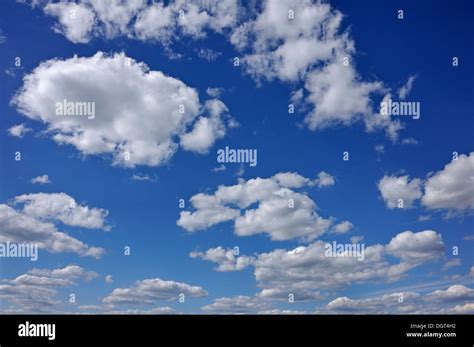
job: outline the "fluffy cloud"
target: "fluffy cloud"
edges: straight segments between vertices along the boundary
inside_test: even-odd
[[[70,265],[62,268],[52,270],[46,269],[33,269],[28,272],[13,279],[4,280],[0,285],[0,301],[5,301],[13,305],[15,313],[21,312],[26,313],[31,313],[48,312],[54,309],[56,312],[58,305],[62,302],[54,299],[60,288],[69,287],[76,285],[78,280],[90,281],[98,277],[98,274],[75,265]]]
[[[109,306],[101,307],[96,307],[92,305],[91,307],[85,306],[79,307],[80,309],[85,310],[90,310],[94,311],[93,314],[98,314],[96,313],[104,314],[108,314],[131,315],[165,315],[176,314],[175,310],[167,306],[163,307],[156,307],[146,310],[134,309],[130,309],[122,310],[110,308]]]
[[[109,39],[113,38],[119,35],[131,35],[130,26],[132,19],[146,6],[146,0],[115,1],[111,0],[81,0],[79,1],[65,1],[57,3],[48,3],[43,8],[44,13],[52,17],[56,17],[58,21],[54,27],[54,31],[62,34],[70,41],[76,43],[87,43],[95,36],[102,36]]]
[[[410,180],[408,175],[402,176],[384,176],[378,183],[379,190],[388,208],[392,209],[398,206],[398,199],[403,199],[404,207],[408,208],[413,206],[416,200],[421,199],[422,205],[428,209],[444,209],[455,214],[462,213],[474,209],[474,151],[468,155],[463,154],[459,155],[458,159],[447,164],[444,169],[432,174],[428,174],[428,177],[423,181],[417,178]]]
[[[64,193],[38,193],[36,194],[29,194],[17,196],[13,200],[14,205],[23,205],[22,213],[31,217],[43,220],[55,220],[60,221],[66,225],[86,228],[110,230],[110,226],[107,225],[105,220],[109,212],[103,209],[91,208],[85,205],[81,205],[76,202],[74,198]]]
[[[48,175],[41,175],[36,177],[31,180],[31,183],[35,184],[39,184],[44,185],[42,184],[47,184],[51,183],[51,182]]]
[[[192,131],[181,136],[181,145],[184,149],[200,153],[207,153],[209,148],[213,145],[215,141],[225,136],[226,129],[220,117],[220,115],[228,111],[227,107],[219,100],[214,99],[206,102],[205,108],[209,111],[210,117],[200,117],[195,123]]]
[[[190,257],[194,258],[198,258],[216,263],[217,264],[216,271],[222,272],[239,271],[244,269],[251,265],[254,259],[252,257],[244,256],[238,256],[234,249],[225,249],[220,246],[216,248],[211,248],[204,252],[191,252]]]
[[[399,98],[402,100],[403,100],[407,97],[411,90],[414,82],[417,77],[416,75],[412,75],[414,76],[410,76],[406,84],[401,87],[398,91]]]
[[[262,310],[267,310],[269,307],[268,302],[262,300],[256,297],[242,296],[238,296],[234,297],[229,297],[219,298],[215,300],[212,304],[202,307],[202,310],[207,313],[216,314],[249,314],[256,313]]]
[[[216,299],[213,303],[200,308],[206,313],[213,314],[259,314],[268,315],[291,314],[305,314],[309,312],[284,309],[274,308],[271,302],[267,298],[256,296],[252,297],[248,296],[236,296],[232,297],[224,297]],[[287,296],[285,300],[288,300]]]
[[[62,34],[69,40],[75,43],[87,43],[95,37],[110,39],[120,36],[124,36],[144,41],[154,41],[167,45],[174,39],[184,36],[195,38],[203,38],[209,30],[219,33],[234,26],[238,18],[240,9],[238,5],[238,0],[209,1],[205,0],[172,0],[168,2],[140,0],[121,1],[105,0],[87,0],[67,1],[56,3],[47,3],[43,8],[44,13],[58,19],[54,27],[55,31]]]
[[[315,185],[319,187],[323,187],[330,186],[335,184],[335,180],[334,177],[327,173],[323,171],[319,173],[317,178],[314,182]]]
[[[57,3],[48,3],[43,9],[46,15],[57,17],[58,22],[54,27],[54,31],[62,34],[69,40],[74,43],[85,43],[89,41],[92,30],[97,20],[96,16],[92,9],[84,4],[77,4],[73,2],[61,2]]]
[[[149,304],[153,304],[159,301],[164,301],[178,300],[180,294],[183,294],[187,297],[202,297],[207,295],[207,292],[202,288],[198,286],[192,286],[188,284],[172,281],[166,281],[159,278],[152,279],[147,279],[135,282],[133,286],[129,288],[117,288],[112,291],[112,293],[103,299],[104,304],[113,304],[111,305],[122,304],[140,304],[144,305]]]
[[[20,125],[16,125],[8,129],[9,134],[12,136],[20,138],[23,138],[25,134],[32,131],[32,129],[27,127],[25,124],[18,124]]]
[[[377,244],[369,246],[364,246],[364,258],[361,262],[357,257],[330,257],[326,255],[326,243],[322,241],[316,241],[306,246],[299,246],[291,250],[277,249],[270,252],[257,254],[253,257],[243,256],[235,256],[233,250],[220,247],[214,248],[204,252],[192,252],[191,257],[204,259],[218,264],[215,271],[237,271],[252,265],[255,269],[254,273],[257,285],[262,290],[255,296],[260,300],[268,300],[287,301],[291,293],[295,301],[319,300],[323,298],[322,291],[341,288],[355,283],[376,282],[392,282],[403,278],[410,270],[423,264],[440,258],[444,253],[445,247],[440,234],[430,230],[416,232],[406,231],[398,234],[386,245]],[[231,310],[227,305],[229,299],[225,299],[222,311]],[[253,304],[259,300],[245,298],[245,302]],[[222,306],[216,302],[211,308]],[[393,262],[392,257],[398,260]],[[233,298],[230,302],[235,303]]]
[[[99,0],[84,0],[79,2],[84,6],[88,6],[93,10],[97,17],[99,26],[96,30],[98,31],[107,38],[113,38],[119,35],[124,35],[128,34],[128,26],[131,21],[146,5],[146,0],[133,0],[123,1],[105,0],[107,1]]]
[[[474,303],[468,303],[461,305],[457,305],[448,312],[448,313],[461,314],[474,314]]]
[[[443,253],[445,247],[440,235],[434,231],[430,230],[426,230],[422,232],[414,233],[411,231],[407,231],[397,234],[386,247],[386,251],[390,254],[407,262],[414,263],[422,263],[431,260],[436,259],[439,255]]]
[[[178,225],[191,232],[207,228],[226,221],[234,221],[234,229],[236,234],[240,236],[248,236],[260,233],[268,234],[274,240],[286,240],[296,238],[311,240],[326,232],[333,223],[333,218],[325,219],[316,213],[317,207],[314,201],[305,194],[291,190],[305,187],[318,186],[326,186],[335,182],[330,175],[321,172],[316,180],[311,180],[295,173],[279,173],[268,179],[257,178],[248,180],[239,180],[238,184],[231,186],[219,186],[216,192],[212,195],[201,193],[193,196],[190,201],[196,212],[185,211],[181,212]],[[249,208],[257,202],[257,208]],[[240,210],[244,210],[242,215]]]
[[[303,81],[305,91],[299,90],[298,100],[303,100],[314,108],[305,116],[305,122],[311,130],[322,129],[338,125],[349,126],[358,121],[363,121],[367,131],[384,130],[393,141],[397,140],[398,132],[402,127],[399,121],[379,114],[373,109],[372,94],[380,94],[388,91],[381,81],[364,82],[357,72],[352,57],[355,52],[354,43],[347,32],[341,32],[342,14],[328,4],[306,0],[266,0],[256,18],[245,22],[232,33],[231,42],[244,53],[242,60],[245,70],[257,80],[263,79],[270,80],[277,79],[288,82]]]
[[[454,285],[445,290],[438,290],[428,294],[427,297],[428,298],[435,301],[449,302],[470,301],[472,302],[474,299],[474,289],[472,289],[463,285]]]
[[[325,308],[325,311],[332,313],[338,313],[379,314],[398,313],[402,314],[413,309],[413,304],[417,304],[417,300],[419,299],[419,294],[412,292],[400,292],[396,293],[386,294],[381,296],[355,300],[347,297],[339,297],[329,302]]]
[[[17,196],[12,201],[14,205],[22,205],[23,209],[17,209],[6,204],[0,204],[0,242],[32,243],[41,248],[54,253],[71,252],[83,256],[90,256],[100,258],[105,253],[105,249],[90,246],[58,230],[54,223],[61,222],[65,225],[109,229],[104,220],[107,213],[106,211],[76,204],[74,199],[63,193],[51,194],[40,193]]]
[[[240,58],[244,70],[258,81],[278,79],[285,82],[295,83],[301,82],[304,87],[300,89],[299,100],[312,106],[312,110],[305,116],[305,123],[313,130],[341,125],[348,126],[356,122],[363,122],[368,132],[383,130],[395,142],[398,138],[398,133],[403,127],[399,120],[378,114],[373,107],[372,96],[390,91],[379,81],[363,81],[356,69],[354,59],[355,45],[348,31],[342,31],[341,24],[343,15],[328,4],[311,0],[264,0],[260,7],[255,4],[244,4],[236,0],[209,1],[205,0],[172,0],[168,2],[139,0],[127,2],[92,0],[78,0],[77,2],[67,1],[42,7],[46,14],[56,17],[58,21],[54,29],[74,42],[87,42],[96,37],[111,38],[121,35],[129,38],[160,43],[170,53],[170,44],[183,37],[198,39],[205,37],[209,31],[222,34],[230,41],[241,54]],[[400,94],[406,95],[413,81],[409,81]]]
[[[71,145],[85,155],[96,155],[107,154],[112,156],[114,164],[129,167],[137,165],[157,166],[169,160],[177,150],[179,140],[186,150],[205,153],[214,142],[225,135],[225,127],[220,116],[228,110],[223,103],[216,99],[211,99],[201,106],[196,89],[187,86],[179,80],[165,75],[158,71],[150,71],[145,64],[137,62],[121,53],[109,56],[99,52],[91,57],[75,57],[63,60],[55,59],[44,62],[25,77],[23,86],[11,102],[27,117],[46,123],[48,132],[56,143]],[[87,103],[90,112],[86,115],[57,115],[57,104],[65,101],[76,103]]]
[[[403,200],[403,208],[408,208],[412,207],[414,202],[422,196],[421,185],[422,183],[420,179],[414,179],[410,180],[408,175],[403,176],[384,176],[378,183],[378,188],[388,208],[392,209],[398,207],[399,199]]]
[[[41,277],[53,279],[55,278],[71,280],[77,279],[81,278],[89,281],[98,277],[98,274],[95,272],[87,270],[79,266],[75,265],[68,265],[67,267],[52,270],[46,269],[33,269],[28,272],[34,277]]]
[[[289,0],[281,1],[267,0],[262,5],[262,10],[255,19],[244,23],[232,34],[231,41],[238,49],[250,48],[251,53],[244,56],[243,60],[248,72],[257,78],[263,77],[269,80],[276,78],[283,80],[296,80],[307,72],[308,68],[317,63],[331,58],[333,50],[346,44],[342,38],[337,37],[337,31],[342,17],[340,13],[332,10],[328,4],[314,3],[308,0],[302,1]],[[290,10],[294,12],[294,18],[292,18]]]
[[[453,285],[445,290],[439,290],[426,294],[422,294],[414,292],[400,292],[360,299],[351,299],[347,297],[338,297],[327,304],[319,313],[372,314],[404,314],[408,313],[427,314],[451,313],[464,314],[468,314],[473,312],[472,300],[474,299],[474,290],[463,285]]]
[[[344,66],[342,60],[335,61],[320,69],[312,71],[309,75],[305,83],[305,87],[309,93],[308,100],[314,106],[314,110],[306,117],[305,121],[312,130],[325,128],[337,125],[350,126],[356,121],[365,116],[369,116],[373,114],[370,96],[371,93],[383,90],[380,82],[360,82],[356,73],[352,66]]]
[[[254,262],[257,285],[262,289],[261,295],[287,297],[289,293],[293,293],[296,300],[303,300],[320,297],[320,290],[324,290],[346,286],[350,284],[372,281],[395,281],[401,278],[410,270],[426,262],[440,257],[444,252],[444,246],[440,235],[430,231],[414,233],[407,231],[396,236],[386,245],[378,244],[364,247],[364,260],[360,261],[355,257],[326,257],[325,252],[325,242],[317,241],[307,246],[300,246],[288,251],[279,249],[266,253],[259,254]],[[393,256],[400,261],[392,264],[389,256]]]
[[[422,198],[422,204],[429,209],[447,209],[457,211],[474,210],[474,151],[468,155],[461,155],[455,160],[445,166],[443,170],[437,172],[426,180],[425,188],[425,192]]]
[[[303,311],[291,310],[273,309],[269,309],[271,310],[266,310],[260,311],[257,313],[264,315],[299,315],[306,314],[309,312]]]
[[[337,234],[342,234],[346,233],[351,230],[354,226],[351,222],[347,221],[343,221],[343,222],[336,224],[331,230],[332,233]]]

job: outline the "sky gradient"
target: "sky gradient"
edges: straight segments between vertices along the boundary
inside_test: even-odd
[[[401,1],[389,5],[374,1],[265,1],[261,3],[231,1],[112,2],[107,9],[95,1],[40,2],[3,1],[0,5],[0,159],[0,242],[39,244],[39,258],[35,263],[26,258],[0,258],[0,311],[6,313],[38,312],[71,313],[474,313],[474,215],[473,88],[472,4],[467,1]],[[55,113],[55,104],[64,100],[95,103],[95,119],[80,115],[62,116]],[[380,115],[380,102],[419,102],[421,117]],[[218,151],[227,148],[257,151],[257,163],[218,163]],[[364,261],[351,256],[327,257],[324,253],[326,243],[364,245]]]

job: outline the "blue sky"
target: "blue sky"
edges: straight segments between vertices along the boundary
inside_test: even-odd
[[[271,71],[244,59],[256,51],[252,37],[274,34],[262,19],[271,2],[253,8],[246,4],[236,5],[238,15],[229,25],[218,22],[220,9],[199,8],[210,14],[209,24],[198,27],[202,38],[187,34],[185,25],[153,31],[154,38],[140,39],[133,26],[150,2],[131,12],[124,26],[102,19],[100,9],[86,2],[77,2],[96,15],[95,27],[80,37],[69,34],[85,19],[58,23],[62,7],[47,11],[51,4],[44,0],[35,5],[6,1],[0,4],[0,27],[4,42],[0,44],[1,183],[0,203],[39,223],[52,223],[57,230],[105,252],[100,258],[40,247],[38,262],[23,258],[0,258],[0,272],[4,287],[0,295],[0,308],[6,312],[119,312],[165,308],[163,312],[206,313],[236,312],[253,313],[275,310],[311,312],[352,312],[356,303],[361,302],[361,312],[473,312],[473,188],[472,119],[473,75],[472,22],[468,16],[473,7],[467,0],[452,3],[399,1],[394,3],[336,1],[322,4],[310,1],[295,5],[290,1],[280,3],[286,16],[287,6],[296,10],[316,9],[329,21],[342,12],[343,20],[334,36],[323,39],[343,46],[353,42],[355,48],[339,47],[327,57],[311,62],[296,76],[285,78],[284,66]],[[54,63],[41,74],[34,71],[41,63],[51,59],[71,63],[74,55],[88,59],[98,52],[105,52],[101,59],[106,69],[121,54],[179,81],[198,92],[200,110],[186,126],[189,133],[200,116],[215,120],[226,131],[222,137],[214,127],[215,140],[202,151],[180,145],[168,159],[154,164],[143,161],[130,165],[112,165],[116,149],[91,154],[92,145],[59,144],[52,135],[65,132],[43,105],[48,97],[62,101],[64,89],[52,85],[44,94],[34,86],[25,87],[25,76],[85,89],[91,79],[108,98],[120,94],[121,83],[103,82],[100,68],[87,76]],[[312,217],[290,223],[283,240],[272,239],[272,222],[278,223],[278,216],[263,221],[263,231],[240,237],[234,227],[234,218],[193,231],[177,224],[182,211],[199,212],[188,200],[199,192],[212,196],[219,186],[233,186],[259,177],[265,179],[286,172],[297,173],[312,182],[299,187],[280,185],[315,202]],[[364,236],[358,242],[366,246],[383,245],[374,257],[355,265],[318,262],[307,251],[308,265],[290,265],[274,251],[306,247],[306,251],[319,242],[350,243],[353,236]],[[412,75],[415,79],[404,101],[421,103],[421,117],[394,116],[387,122],[401,122],[404,126],[392,139],[384,126],[369,132],[367,122],[387,93],[400,101],[398,91]],[[47,306],[40,296],[8,293],[22,282],[13,280],[28,272],[33,277],[28,292],[37,290],[33,269],[62,269],[72,265],[94,273],[89,280],[86,275],[64,277],[73,285],[47,285],[58,302]],[[342,90],[334,104],[307,87],[312,75],[315,79],[345,54],[350,57],[353,84],[334,83],[334,91]],[[90,209],[78,218],[85,218],[92,208],[108,212],[98,217],[111,227],[109,231],[65,218],[57,209],[46,214],[55,193],[64,193]],[[250,265],[238,271],[214,271],[218,263],[190,256],[190,252],[203,252],[220,246],[224,249],[239,247],[241,255],[250,257]],[[225,147],[258,151],[258,165],[226,163],[224,171],[212,171],[218,166],[217,150]],[[207,88],[223,88],[217,97],[229,110],[212,119],[205,107]],[[159,106],[145,115],[137,111],[123,136],[128,141],[146,125],[145,117],[161,117]],[[347,102],[349,123],[339,122],[338,105],[352,98],[347,92],[364,90],[363,83],[378,83],[373,92]],[[12,237],[21,228],[4,214],[2,224],[14,229],[1,234],[1,242],[35,242],[27,236]],[[151,302],[136,282],[148,279],[174,281],[170,288],[152,287]],[[243,23],[251,23],[247,45],[240,51],[230,38]],[[14,197],[28,195],[32,202],[40,193],[47,193],[28,213]],[[302,89],[307,101],[297,105],[295,114],[288,113],[292,92]],[[264,289],[295,293],[295,302],[260,294]],[[178,302],[176,282],[201,288],[190,290],[184,303]],[[329,117],[328,125],[311,129],[305,120],[311,112],[315,118]],[[405,292],[406,302],[399,305],[381,298],[381,294]],[[309,222],[310,238],[298,237],[290,227]],[[319,233],[312,230],[315,215],[333,221]],[[240,210],[257,209],[277,193],[271,190],[265,197]],[[361,280],[343,279],[351,274],[365,271],[378,273]],[[332,232],[335,225],[348,220],[353,227],[341,234]],[[404,196],[406,208],[390,208],[390,201]],[[218,57],[208,60],[198,56],[201,49],[212,50]],[[314,180],[323,171],[334,180],[326,185]],[[408,268],[398,276],[389,273],[397,262]],[[20,123],[32,130],[14,135],[10,129]],[[13,100],[16,94],[31,112],[28,116]],[[270,56],[275,47],[265,41],[261,54]],[[127,108],[127,103],[118,97],[109,108]],[[31,179],[47,174],[50,183],[34,184]],[[364,109],[372,114],[358,112],[358,99],[370,102]],[[392,177],[396,185],[382,187],[379,183],[385,177]],[[146,92],[168,98],[165,87]],[[104,122],[119,118],[119,113],[106,115]],[[239,68],[232,65],[236,55],[243,59]],[[68,294],[76,294],[76,304],[68,303]],[[124,246],[131,246],[131,256],[124,256]],[[295,37],[278,37],[282,45]],[[376,309],[363,299],[380,302]],[[18,163],[13,157],[18,150],[23,157]],[[397,19],[397,10],[404,10],[404,19]],[[349,151],[350,161],[342,160],[344,151]],[[179,198],[187,201],[184,209],[179,208]],[[340,303],[342,296],[358,301]],[[21,67],[15,67],[15,57],[21,57]],[[452,66],[453,57],[459,57],[459,66]],[[325,268],[327,283],[319,281]],[[452,247],[459,247],[459,255],[452,255]],[[459,152],[460,158],[454,161],[452,152]],[[275,256],[263,261],[262,253]],[[170,42],[164,42],[164,34],[171,35]],[[421,297],[411,303],[413,292]],[[176,10],[172,1],[163,5]],[[126,102],[144,103],[131,97]],[[138,80],[137,93],[145,82]],[[226,207],[240,204],[234,199]],[[396,235],[412,231],[398,240]],[[96,120],[105,116],[99,109]],[[134,175],[150,179],[133,180]],[[66,210],[69,218],[77,212]],[[229,118],[240,124],[232,127]],[[59,278],[50,273],[45,279]],[[313,295],[304,299],[300,292]],[[103,32],[109,24],[112,33]],[[104,281],[111,274],[113,281]],[[444,301],[451,294],[456,298]]]

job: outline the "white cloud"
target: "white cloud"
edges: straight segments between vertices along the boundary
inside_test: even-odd
[[[144,181],[157,182],[158,178],[157,179],[156,173],[152,178],[150,175],[146,174],[133,174],[132,179],[134,181]]]
[[[220,101],[215,99],[206,102],[205,108],[211,116],[209,117],[200,117],[195,123],[192,131],[181,136],[181,146],[186,150],[188,150],[203,154],[208,153],[209,148],[215,143],[215,141],[224,137],[226,131],[224,123],[221,120],[220,116],[228,111],[227,107]]]
[[[67,279],[71,280],[80,278],[84,279],[88,281],[95,279],[99,276],[96,272],[87,270],[79,266],[75,265],[68,265],[67,267],[52,270],[44,269],[32,269],[27,273],[34,276],[47,277],[54,278]]]
[[[343,287],[354,283],[377,282],[383,281],[388,282],[399,280],[410,270],[426,262],[436,259],[444,254],[444,246],[440,235],[430,231],[414,233],[407,231],[396,236],[386,245],[377,244],[364,247],[364,260],[360,261],[355,257],[326,257],[325,252],[325,242],[317,241],[306,246],[300,246],[291,250],[277,249],[270,252],[257,255],[254,263],[256,283],[262,290],[261,294],[279,293],[283,296],[293,292],[296,300],[319,296],[319,291]],[[394,256],[400,261],[392,264],[390,256]]]
[[[202,59],[209,61],[207,62],[212,62],[218,59],[222,54],[221,52],[218,52],[208,48],[202,48],[196,51],[197,55],[197,56]]]
[[[197,38],[202,37],[206,35],[205,30],[210,29],[218,33],[222,33],[226,29],[233,27],[236,23],[239,13],[239,6],[237,0],[208,1],[204,0],[193,1],[185,0],[175,0],[171,5],[175,13],[179,14],[181,9],[185,14],[181,16],[177,16],[177,23],[184,34]]]
[[[437,290],[433,292],[428,294],[427,297],[428,298],[435,301],[449,302],[466,301],[474,301],[474,289],[472,289],[463,285],[454,285],[445,290]]]
[[[70,252],[75,253],[81,256],[91,256],[99,259],[105,253],[104,249],[96,247],[91,247],[84,243],[70,236],[63,232],[58,231],[54,224],[28,215],[21,211],[17,211],[5,204],[0,204],[0,242],[8,242],[37,244],[39,248],[47,250],[54,253]]]
[[[180,212],[180,217],[176,224],[190,232],[192,232],[208,228],[216,224],[233,220],[239,216],[241,211],[220,205],[212,199],[213,198],[203,194],[197,194],[190,199],[191,204],[199,210],[194,212],[184,211]]]
[[[12,127],[8,129],[9,134],[12,136],[20,138],[23,138],[25,134],[34,130],[30,128],[29,128],[24,124],[20,124],[18,125],[12,126]]]
[[[386,247],[388,253],[407,262],[414,263],[422,263],[431,260],[436,259],[439,255],[443,253],[445,247],[441,235],[432,230],[426,230],[421,232],[415,233],[411,231],[407,231],[397,234]]]
[[[166,306],[161,306],[153,307],[149,309],[139,309],[133,308],[123,309],[117,308],[111,304],[105,304],[103,305],[82,305],[77,308],[85,314],[91,314],[124,315],[161,315],[176,314],[176,311],[170,307]]]
[[[385,152],[385,146],[382,144],[377,144],[374,148],[376,153],[380,155],[384,154]]]
[[[374,111],[372,103],[372,94],[380,94],[388,90],[380,81],[364,82],[357,72],[352,58],[355,52],[354,43],[347,32],[341,32],[342,14],[328,4],[309,0],[265,0],[261,6],[262,10],[255,19],[245,22],[232,33],[231,41],[235,47],[244,52],[242,60],[245,70],[257,80],[264,79],[269,80],[278,79],[288,82],[303,81],[307,96],[305,101],[314,107],[305,117],[305,122],[311,130],[322,129],[339,125],[349,126],[358,121],[363,121],[367,131],[384,130],[393,141],[397,140],[398,132],[402,127],[399,121],[379,115]],[[298,101],[303,98],[303,91],[296,94]]]
[[[0,301],[5,301],[12,304],[13,312],[34,313],[49,312],[53,311],[57,312],[57,308],[61,302],[55,298],[60,288],[69,287],[76,285],[78,280],[90,281],[98,277],[98,274],[75,265],[70,265],[62,268],[52,270],[46,269],[33,269],[24,274],[12,279],[3,280],[0,284]]]
[[[364,116],[368,116],[373,113],[370,96],[371,93],[382,91],[382,84],[378,82],[366,83],[368,82],[360,82],[356,73],[352,66],[344,66],[342,60],[337,60],[322,68],[311,72],[306,80],[305,87],[309,92],[308,101],[314,105],[314,110],[306,117],[305,121],[312,130],[325,128],[337,125],[349,126]]]
[[[453,308],[452,309],[450,313],[459,314],[474,314],[474,303],[468,303],[461,305],[457,305]]]
[[[169,6],[165,6],[161,1],[150,5],[144,9],[139,13],[135,22],[133,25],[134,33],[139,40],[145,41],[149,40],[158,41],[165,43],[169,42],[171,38],[170,26],[173,26],[173,14]]]
[[[105,278],[105,282],[111,284],[109,283],[113,283],[113,276],[111,275],[107,275]]]
[[[48,3],[42,8],[46,15],[56,17],[58,21],[54,27],[55,31],[62,34],[69,40],[75,43],[87,43],[95,37],[110,39],[120,36],[124,36],[144,41],[153,41],[161,43],[166,46],[173,40],[177,40],[183,36],[189,36],[193,38],[203,38],[209,30],[219,33],[234,26],[238,18],[240,9],[237,0],[222,0],[217,2],[204,0],[172,0],[166,3],[162,1],[131,0],[127,1],[99,0],[85,0],[67,1],[57,3]]]
[[[51,183],[51,182],[48,175],[45,174],[45,175],[38,176],[32,179],[31,182],[31,183],[36,184],[47,184]]]
[[[95,56],[82,58],[76,57],[64,60],[54,59],[42,63],[31,73],[25,77],[23,86],[12,101],[21,113],[32,119],[41,121],[47,125],[48,132],[58,144],[71,144],[84,155],[95,155],[108,154],[112,156],[114,164],[129,167],[137,165],[158,166],[169,160],[177,150],[179,138],[186,150],[205,153],[214,142],[225,134],[225,127],[220,119],[221,113],[227,111],[225,105],[217,99],[208,101],[203,107],[200,103],[196,90],[187,86],[179,80],[165,75],[158,71],[151,71],[145,64],[136,62],[122,53],[108,56],[99,51]],[[82,116],[56,116],[56,103],[64,101],[94,103],[95,115],[93,119]],[[188,128],[194,124],[194,129],[188,134]],[[209,112],[209,118],[203,112]]]
[[[318,179],[313,181],[298,174],[297,173],[279,173],[268,179],[257,178],[246,181],[241,178],[238,184],[231,186],[219,186],[216,192],[212,195],[200,193],[190,199],[191,205],[197,210],[193,212],[187,211],[182,211],[177,224],[190,232],[208,228],[216,224],[228,221],[234,221],[234,232],[240,236],[248,236],[260,233],[268,234],[274,240],[287,240],[297,238],[311,240],[326,232],[333,222],[333,218],[325,219],[316,213],[317,207],[314,201],[305,194],[291,189],[310,187],[315,185],[324,186],[332,182],[328,174],[319,175]],[[258,202],[255,208],[250,207]]]
[[[225,249],[220,246],[218,247],[209,249],[204,252],[191,252],[190,257],[194,258],[198,258],[216,263],[217,264],[216,271],[222,272],[239,271],[244,269],[251,265],[254,259],[252,257],[236,255],[235,250],[233,249]]]
[[[342,31],[341,24],[343,15],[328,4],[309,0],[264,0],[260,6],[241,3],[237,0],[210,1],[206,0],[172,0],[168,2],[138,0],[125,3],[96,0],[79,0],[76,4],[68,1],[45,8],[46,13],[57,17],[59,22],[54,28],[73,42],[87,42],[94,37],[112,38],[119,35],[144,41],[158,42],[164,46],[166,52],[173,56],[169,44],[184,37],[203,39],[209,31],[222,34],[240,51],[240,60],[245,71],[258,81],[279,79],[285,82],[303,82],[307,97],[304,101],[314,108],[306,116],[305,121],[309,128],[313,130],[341,125],[348,126],[359,121],[363,122],[368,132],[384,130],[393,141],[398,140],[398,133],[403,127],[399,120],[377,114],[372,106],[372,95],[388,91],[381,81],[365,82],[359,75],[354,64],[355,45],[348,31]],[[207,50],[202,50],[197,54],[211,61],[216,56]],[[68,9],[76,6],[76,21],[68,17]],[[350,63],[346,66],[342,64],[345,57]]]
[[[113,38],[119,35],[125,35],[129,33],[128,27],[133,17],[135,17],[146,5],[146,0],[130,0],[126,1],[102,0],[82,0],[81,3],[88,5],[93,9],[97,16],[98,20],[101,25],[98,29],[103,36],[104,34],[106,38]]]
[[[418,141],[416,139],[412,138],[404,138],[401,142],[401,144],[409,145],[413,145],[418,144]]]
[[[291,297],[294,302],[303,302],[307,301],[320,300],[323,298],[320,291],[316,291],[309,288],[299,287],[295,286],[291,291],[288,291],[288,288],[283,287],[265,288],[260,291],[257,295],[258,298],[270,300],[275,301],[284,301],[288,302]]]
[[[353,244],[360,243],[364,240],[364,236],[360,235],[355,235],[357,236],[352,236],[350,239],[351,243]]]
[[[288,188],[292,189],[293,188],[300,188],[305,186],[311,184],[311,181],[307,178],[302,176],[297,173],[291,172],[281,172],[283,173],[278,173],[272,177],[276,180],[279,185],[279,186]]]
[[[446,261],[446,263],[444,264],[442,269],[445,271],[446,271],[454,267],[462,265],[461,264],[461,259],[459,258],[453,258],[451,259]]]
[[[169,307],[165,306],[166,307],[155,307],[151,309],[145,310],[136,309],[118,310],[106,310],[101,312],[101,313],[106,314],[125,314],[123,315],[135,314],[140,315],[144,314],[153,315],[165,315],[176,314],[175,310]]]
[[[331,228],[331,232],[335,234],[342,234],[346,233],[351,230],[354,226],[351,222],[347,221],[343,221],[343,222],[337,224]]]
[[[339,39],[337,32],[342,15],[336,11],[332,11],[330,5],[317,3],[307,0],[301,1],[289,0],[279,1],[269,0],[262,3],[262,10],[255,19],[244,23],[232,34],[231,41],[238,49],[251,48],[251,53],[244,56],[243,61],[248,72],[257,78],[262,77],[270,80],[276,78],[283,80],[295,80],[306,73],[309,68],[316,63],[325,61],[331,58],[332,50],[344,44],[343,40]],[[289,18],[289,11],[294,11],[294,19]]]
[[[330,186],[335,184],[335,179],[329,174],[323,171],[318,174],[318,178],[315,180],[315,184],[319,187],[323,187]]]
[[[180,294],[183,294],[187,297],[202,297],[207,295],[207,292],[202,288],[198,286],[192,286],[188,284],[179,282],[163,280],[159,278],[152,279],[147,279],[135,282],[133,286],[128,288],[117,288],[113,290],[111,294],[104,298],[103,301],[106,304],[153,304],[159,301],[165,301],[178,300]]]
[[[74,43],[85,43],[89,41],[95,24],[97,20],[96,16],[93,10],[86,5],[81,3],[77,4],[73,2],[60,2],[58,3],[48,3],[43,9],[46,15],[57,17],[58,22],[54,27],[54,31],[62,34],[69,40]]]
[[[403,100],[407,97],[411,90],[413,85],[413,83],[417,77],[416,75],[412,75],[414,76],[410,76],[406,84],[403,86],[398,90],[398,94],[400,99]]]
[[[226,166],[223,164],[219,165],[221,166],[215,167],[211,170],[213,171],[211,172],[222,172],[226,170]]]
[[[18,196],[13,199],[14,205],[23,205],[22,213],[28,216],[42,220],[49,221],[60,221],[66,225],[86,228],[110,230],[110,226],[108,226],[105,220],[108,214],[108,211],[79,204],[70,196],[64,193],[39,193],[35,194],[27,194]]]
[[[268,310],[259,311],[258,314],[265,315],[297,315],[308,314],[308,312],[304,311],[292,310],[272,309]]]
[[[296,90],[291,93],[290,99],[293,104],[299,105],[302,103],[304,96],[304,92],[302,88],[299,88],[301,89]]]
[[[316,208],[316,204],[307,196],[303,194],[294,192],[286,188],[282,188],[259,202],[258,208],[246,210],[244,214],[236,219],[235,224],[235,231],[238,236],[248,236],[260,233],[268,233],[273,240],[286,240],[294,238],[298,238],[313,239],[327,231],[332,223],[331,219],[325,219],[321,217],[315,212]],[[290,198],[294,203],[294,207],[290,209],[289,204]]]
[[[395,119],[388,115],[377,112],[374,111],[367,115],[363,118],[365,125],[366,131],[373,132],[383,130],[388,138],[393,142],[397,142],[399,137],[399,133],[404,127],[404,126],[399,119]],[[387,93],[384,97],[382,102],[387,102],[391,98],[391,94]]]
[[[378,188],[387,207],[391,209],[395,208],[399,206],[399,199],[401,199],[403,204],[402,208],[411,208],[416,200],[418,200],[422,195],[421,187],[422,183],[420,179],[417,178],[410,180],[408,175],[403,176],[384,176],[378,183]]]
[[[439,171],[427,179],[425,185],[425,192],[422,198],[422,204],[429,209],[447,209],[460,212],[474,209],[474,151],[467,155],[462,154],[455,160],[445,166],[443,170]]]
[[[386,294],[381,296],[361,299],[351,299],[347,297],[339,297],[329,302],[325,308],[325,310],[331,313],[351,313],[380,314],[397,313],[401,314],[413,309],[413,304],[417,304],[417,300],[419,300],[419,294],[412,292],[400,292],[396,293]],[[401,303],[400,300],[404,300]]]
[[[267,302],[256,297],[242,296],[237,296],[233,297],[225,297],[216,299],[212,304],[201,307],[204,312],[212,314],[249,314],[268,309],[269,306]]]
[[[454,313],[461,314],[468,314],[473,312],[472,300],[474,299],[474,290],[463,285],[453,285],[445,290],[439,290],[426,294],[422,294],[415,292],[399,292],[359,299],[351,299],[347,297],[338,297],[327,304],[319,313],[358,314],[404,314],[408,313],[413,314],[450,314]]]
[[[457,159],[447,164],[444,169],[434,173],[429,173],[424,181],[417,178],[410,180],[408,175],[402,176],[384,176],[378,183],[379,190],[388,208],[392,209],[398,207],[398,199],[402,199],[404,208],[412,208],[416,200],[420,199],[423,206],[428,209],[443,209],[448,210],[447,216],[459,214],[474,209],[474,151],[468,155],[463,154],[459,155]],[[419,220],[426,220],[427,217],[422,216]]]
[[[210,87],[206,89],[206,93],[211,97],[216,98],[220,97],[220,96],[224,91],[224,89],[222,88],[216,88],[218,87],[212,88]]]

